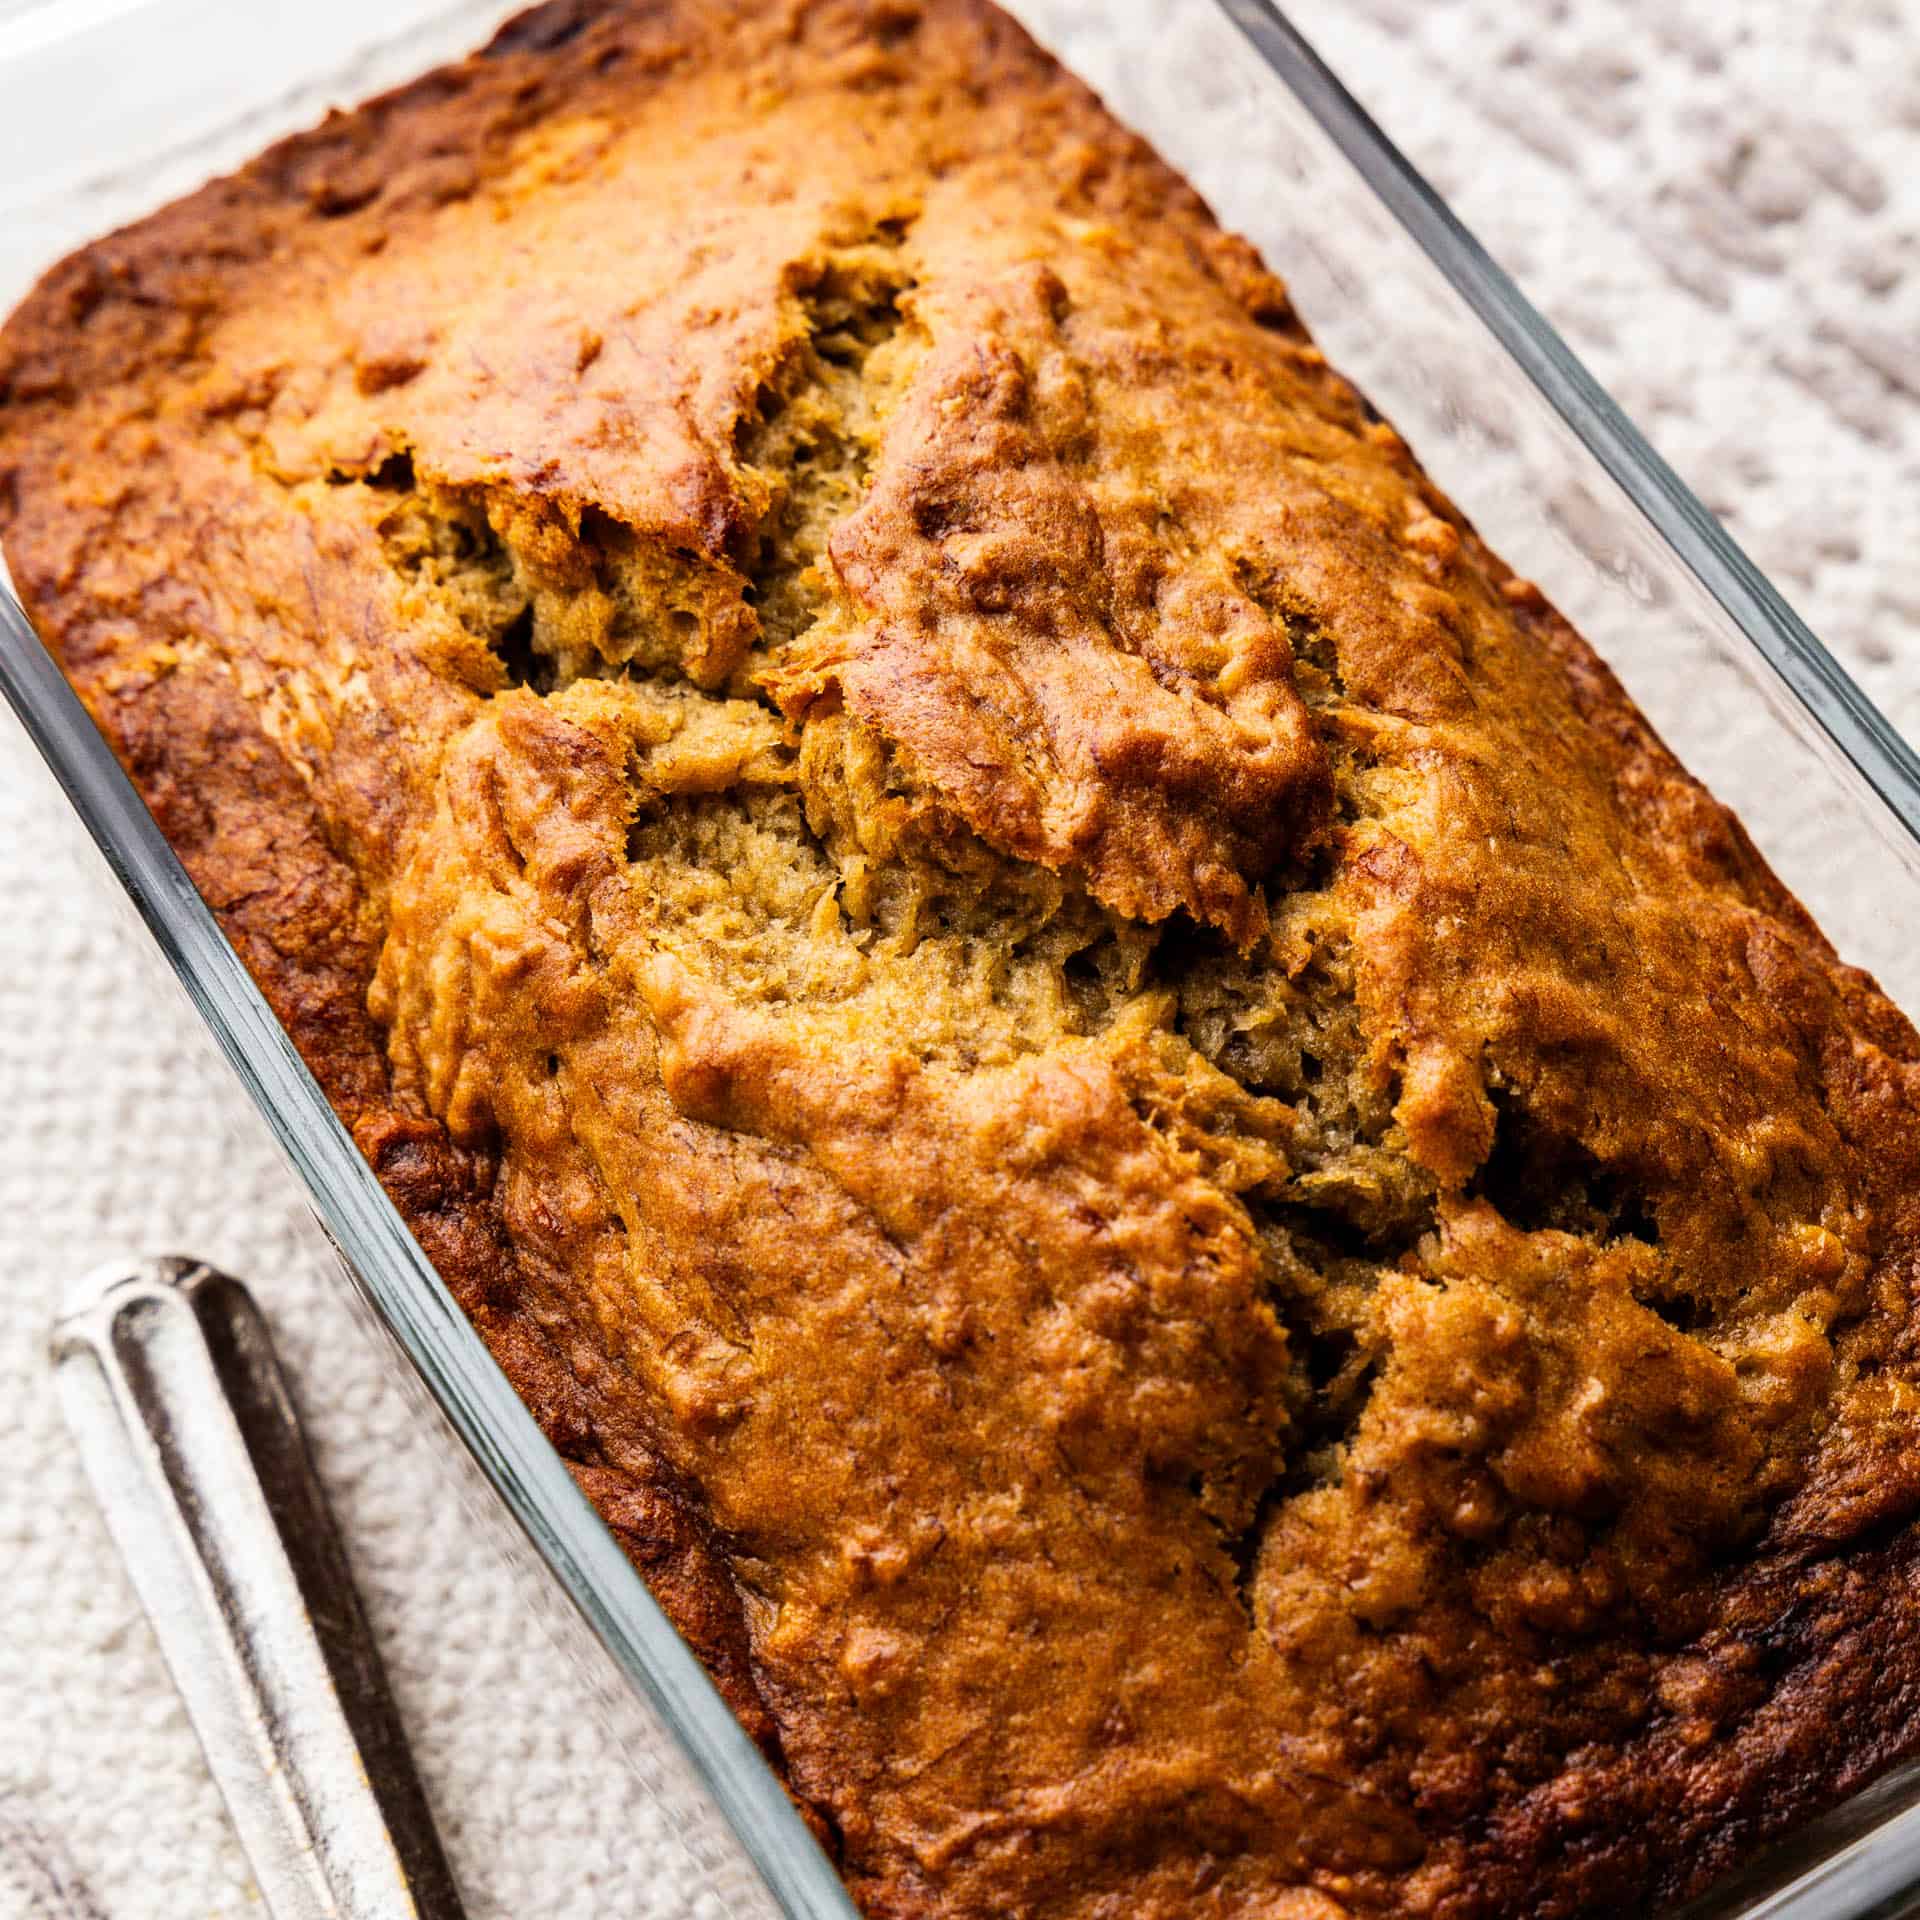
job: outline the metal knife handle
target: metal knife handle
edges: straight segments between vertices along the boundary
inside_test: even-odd
[[[113,1537],[123,1555],[274,1920],[460,1920],[463,1914],[351,1575],[259,1310],[240,1282],[198,1263],[166,1258],[100,1269],[76,1286],[51,1339],[63,1409]]]

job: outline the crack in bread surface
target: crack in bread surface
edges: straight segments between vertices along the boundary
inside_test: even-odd
[[[237,699],[289,771],[259,819],[214,781],[233,871],[206,869],[238,926],[298,799],[364,924],[391,1112],[355,1111],[432,1239],[449,1211],[512,1272],[477,1295],[494,1338],[521,1314],[551,1346],[544,1413],[618,1528],[658,1527],[658,1580],[715,1656],[874,1913],[1056,1917],[1540,1912],[1525,1862],[1587,1860],[1562,1910],[1608,1912],[1685,1887],[1714,1855],[1668,1803],[1762,1824],[1776,1701],[1831,1683],[1856,1618],[1807,1570],[1920,1500],[1906,1287],[1917,1249],[1914,1035],[1850,972],[1537,592],[1508,573],[1305,336],[1279,284],[1159,164],[990,9],[818,1],[787,12],[684,3],[562,11],[418,95],[326,128],[50,286],[9,330],[0,420],[9,556],[64,660],[168,815],[200,823],[152,738]],[[259,964],[284,1008],[332,1007],[285,955]],[[192,327],[162,338],[150,316],[191,299]]]

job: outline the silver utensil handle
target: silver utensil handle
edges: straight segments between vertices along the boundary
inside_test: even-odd
[[[201,1264],[167,1258],[99,1270],[76,1287],[52,1335],[60,1398],[92,1484],[275,1920],[459,1920],[463,1914],[340,1542],[260,1313],[242,1284]]]

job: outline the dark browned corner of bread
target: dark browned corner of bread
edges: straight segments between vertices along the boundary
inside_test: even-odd
[[[563,2],[521,17],[484,53],[326,125],[51,271],[0,336],[0,533],[29,609],[427,1251],[876,1917],[1624,1916],[1679,1898],[1920,1744],[1919,1048],[1905,1019],[1831,950],[1725,812],[1675,764],[1579,637],[1496,559],[1308,339],[1281,286],[1174,175],[985,0]]]

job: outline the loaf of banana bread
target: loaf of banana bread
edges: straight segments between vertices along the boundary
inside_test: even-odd
[[[556,0],[479,54],[325,126],[52,270],[0,335],[0,535],[27,606],[423,1246],[875,1917],[1618,1916],[1676,1901],[1920,1744],[1920,1042],[1870,980],[1847,966],[1538,591],[1506,570],[1306,335],[1281,285],[1148,150],[984,0]]]

